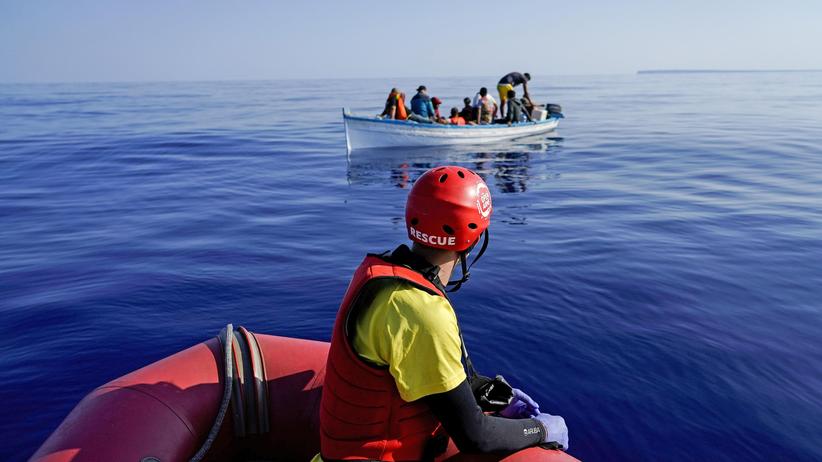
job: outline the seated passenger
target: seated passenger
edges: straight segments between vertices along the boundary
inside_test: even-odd
[[[447,124],[448,122],[445,118],[441,117],[440,113],[439,108],[442,103],[442,102],[439,98],[435,97],[434,96],[431,100],[432,104],[434,108],[435,117],[435,121],[438,123]]]
[[[412,113],[408,115],[408,120],[415,121],[421,123],[434,123],[435,113],[431,100],[427,94],[427,89],[424,85],[420,85],[417,89],[417,92],[411,100],[411,105]]]
[[[523,107],[523,103],[518,99],[516,99],[516,94],[514,90],[508,90],[507,95],[507,101],[506,116],[501,120],[509,125],[513,123],[519,123],[525,120],[531,121],[530,113]]]
[[[492,96],[488,94],[487,88],[483,87],[479,91],[475,96],[472,105],[476,112],[475,117],[476,124],[488,124],[492,122],[498,110],[498,106],[496,101]]]
[[[464,118],[460,115],[458,110],[455,106],[451,110],[450,114],[450,118],[448,119],[449,123],[455,125],[459,125],[461,126],[466,124],[466,122]]]
[[[392,89],[386,101],[383,112],[379,116],[386,118],[400,120],[406,120],[407,116],[405,104],[405,94],[400,92],[397,88],[392,88]]]
[[[533,102],[530,98],[526,98],[522,97],[524,98],[520,98],[520,102],[521,102],[525,111],[530,117],[532,114],[532,112],[535,106]]]
[[[471,98],[465,97],[463,101],[464,102],[464,106],[460,112],[459,115],[467,121],[471,121],[475,120],[474,110],[471,104]]]

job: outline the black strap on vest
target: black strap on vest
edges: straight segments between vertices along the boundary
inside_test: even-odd
[[[406,267],[420,274],[442,292],[445,293],[445,286],[439,278],[440,266],[433,265],[425,259],[411,251],[409,247],[403,244],[399,246],[392,252],[385,252],[381,254],[368,254],[377,257],[389,263]]]

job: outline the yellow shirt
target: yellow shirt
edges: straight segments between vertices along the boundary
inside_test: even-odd
[[[447,392],[457,387],[466,377],[461,361],[461,347],[456,315],[447,299],[429,293],[401,280],[387,280],[376,283],[381,285],[376,291],[369,307],[363,309],[356,322],[353,348],[361,357],[375,364],[388,367],[403,400],[410,402],[432,394]]]
[[[373,302],[362,310],[356,322],[353,349],[364,359],[377,365],[386,366],[394,379],[402,399],[410,402],[432,394],[447,392],[455,388],[467,378],[461,360],[461,346],[456,316],[448,300],[443,297],[432,295],[404,281],[391,279],[374,282]],[[318,453],[311,462],[323,462]]]

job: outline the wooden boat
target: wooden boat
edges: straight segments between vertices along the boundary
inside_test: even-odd
[[[354,115],[347,109],[343,107],[343,117],[348,151],[367,148],[425,146],[437,146],[490,143],[513,139],[550,132],[557,127],[562,114],[553,113],[544,120],[536,122],[526,122],[509,125],[504,124],[470,125],[461,126],[440,124],[428,124]]]
[[[32,457],[29,462],[169,462],[266,461],[283,460],[308,462],[319,450],[319,409],[329,343],[252,333],[241,327],[235,331],[230,324],[218,337],[196,345],[119,378],[92,391],[79,403]],[[506,455],[460,454],[452,441],[446,452],[438,457],[437,461],[573,462],[578,460],[561,451],[534,447]]]

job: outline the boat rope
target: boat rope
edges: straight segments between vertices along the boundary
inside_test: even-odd
[[[232,324],[228,324],[224,330],[225,334],[220,336],[223,342],[225,371],[224,378],[225,383],[222,401],[216,417],[211,429],[206,439],[203,444],[197,452],[188,462],[200,462],[208,451],[216,438],[218,434],[230,404],[231,398],[233,378],[233,342],[234,332]]]

